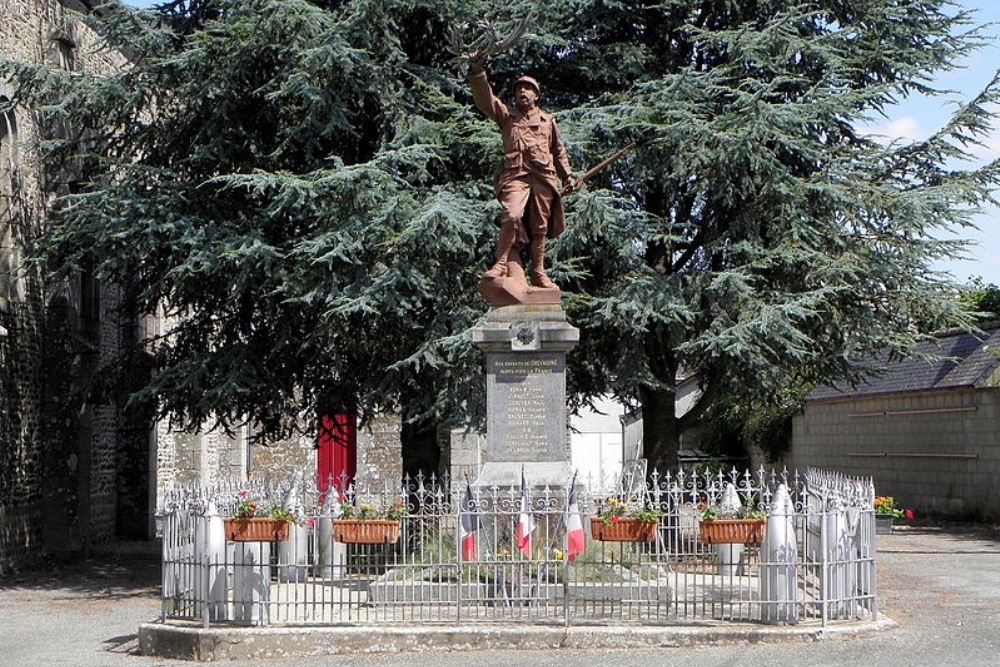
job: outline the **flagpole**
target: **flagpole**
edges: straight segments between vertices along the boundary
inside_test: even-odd
[[[564,524],[565,522],[563,560],[562,567],[564,614],[564,621],[567,626],[569,625],[569,525],[566,516],[570,508],[570,499],[573,494],[578,471],[574,468],[574,474],[566,494],[566,509],[561,519]]]
[[[560,518],[555,530],[549,537],[543,554],[550,551],[560,531],[566,525],[566,513],[568,510],[568,505],[569,495],[572,491],[576,478],[576,470],[575,471],[566,495],[566,509],[561,513]],[[543,577],[547,575],[548,559],[543,560],[543,564],[536,579],[536,589],[533,593],[533,598],[537,598],[540,592],[541,581]],[[564,549],[563,556],[563,561],[567,564],[567,553]],[[566,579],[564,575],[564,596],[567,588]]]
[[[458,519],[456,527],[456,538],[455,542],[456,550],[456,555],[459,566],[459,573],[456,598],[457,602],[457,621],[461,621],[462,596],[461,596],[464,568],[464,561],[462,551],[462,543],[463,539],[462,532],[462,516],[464,502],[459,500],[458,509],[459,507]],[[467,486],[466,493],[470,487],[467,470],[464,475]]]

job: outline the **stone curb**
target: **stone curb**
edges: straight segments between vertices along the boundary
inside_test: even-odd
[[[735,624],[702,626],[573,626],[473,625],[462,628],[423,625],[237,628],[211,628],[155,623],[141,624],[137,632],[142,655],[188,660],[204,661],[348,654],[496,650],[663,648],[790,641],[813,641],[870,634],[897,625],[883,615],[880,620],[815,627],[739,625]]]

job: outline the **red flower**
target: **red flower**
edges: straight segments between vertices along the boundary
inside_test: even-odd
[[[611,522],[616,524],[621,522],[622,520],[620,516],[612,516],[611,518]]]
[[[904,515],[907,520],[911,520],[915,517],[913,510],[911,509],[907,509],[904,511]]]
[[[699,511],[703,511],[707,507],[707,503],[703,501],[698,503],[697,508]]]
[[[240,490],[238,494],[239,497],[244,498],[248,495],[248,491],[244,490]]]

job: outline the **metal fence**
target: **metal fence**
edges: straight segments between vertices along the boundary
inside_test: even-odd
[[[573,554],[566,544],[571,488],[531,488],[526,499],[521,488],[480,488],[435,477],[406,479],[400,487],[375,489],[331,484],[326,492],[300,483],[235,482],[211,489],[176,489],[160,517],[163,542],[162,618],[217,624],[340,624],[518,622],[572,624],[619,621],[654,624],[705,622],[825,623],[834,620],[876,618],[875,536],[872,481],[819,470],[798,474],[757,471],[697,474],[682,472],[620,479],[611,489],[598,484],[575,484],[575,499],[587,537],[582,553]],[[281,542],[227,542],[222,523],[247,497],[297,510],[305,519]],[[764,543],[705,544],[699,535],[700,506],[734,501],[768,512]],[[397,504],[405,511],[396,540],[380,544],[346,544],[334,538],[334,523],[343,503],[358,509],[365,502],[379,508]],[[612,501],[660,509],[654,540],[647,542],[609,542],[592,539],[589,519]],[[518,544],[518,529],[527,517],[534,524],[530,545]]]

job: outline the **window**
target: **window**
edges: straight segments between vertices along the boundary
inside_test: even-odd
[[[75,67],[75,45],[68,37],[58,37],[53,40],[55,46],[57,63],[60,68],[67,71],[73,71]]]
[[[9,104],[9,99],[0,95],[0,310],[8,310],[16,290],[16,269],[18,262],[14,245],[12,218],[14,208],[12,200],[16,189],[16,180],[18,169],[17,125],[13,109],[5,109]]]
[[[9,99],[0,95],[0,171],[3,175],[3,182],[0,182],[0,196],[9,194],[10,182],[17,170],[18,163],[17,124],[13,109],[5,109],[9,104]]]
[[[80,317],[85,320],[96,321],[100,321],[100,282],[94,274],[93,263],[89,263],[80,270],[80,300],[79,307]]]
[[[50,42],[48,61],[53,65],[64,71],[74,71],[76,46],[74,41],[64,34],[60,33],[53,36]],[[73,141],[73,128],[69,120],[63,113],[55,112],[50,115],[46,115],[43,119],[43,131],[45,138],[58,140]],[[50,167],[47,176],[50,184],[49,188],[55,192],[63,194],[61,187],[77,179],[78,166],[75,161],[70,160],[57,169]]]

